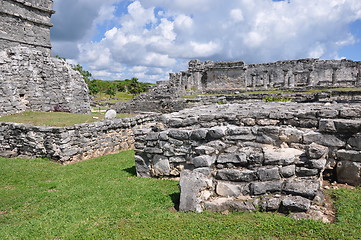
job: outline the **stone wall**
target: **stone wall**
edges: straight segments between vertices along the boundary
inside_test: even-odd
[[[171,74],[170,80],[181,82],[180,87],[183,90],[197,89],[204,92],[213,91],[249,89],[247,90],[274,89],[285,89],[325,87],[350,87],[361,86],[361,63],[348,60],[330,60],[308,59],[298,59],[300,60],[283,61],[261,64],[254,64],[248,65],[242,62],[211,62],[213,61],[201,62],[195,59],[189,63],[189,67],[187,71],[176,74]]]
[[[148,116],[139,116],[132,118],[108,120],[100,122],[80,124],[68,127],[42,127],[16,123],[0,123],[0,156],[5,157],[47,157],[54,161],[64,164],[93,158],[123,150],[133,149],[134,137],[131,129],[136,128],[153,121],[155,117],[153,114]]]
[[[330,60],[308,59],[298,59],[300,60],[282,61],[272,63],[256,64],[247,65],[243,62],[218,62],[193,60],[189,62],[189,66],[187,71],[176,73],[170,73],[169,81],[160,81],[147,92],[126,103],[117,104],[116,108],[118,112],[129,112],[133,111],[148,112],[161,112],[166,113],[190,107],[196,101],[189,101],[178,98],[186,95],[199,94],[232,94],[250,91],[275,90],[276,89],[297,91],[312,89],[319,89],[341,87],[361,87],[361,63],[348,60]],[[352,99],[355,94],[336,93],[328,97],[324,95],[313,93],[311,97],[314,101],[318,101],[318,97],[327,100]],[[225,96],[230,100],[247,100],[247,95],[239,96]],[[209,102],[215,100],[211,96]],[[254,100],[254,94],[249,98]],[[335,95],[342,95],[339,99]],[[296,100],[300,100],[299,95]],[[204,96],[202,102],[206,100]]]
[[[181,195],[180,209],[184,211],[202,211],[206,209],[220,211],[231,209],[248,211],[260,207],[266,210],[287,212],[288,211],[308,212],[312,204],[322,199],[321,188],[324,169],[336,173],[338,182],[361,186],[361,108],[361,104],[306,104],[284,103],[250,103],[243,104],[204,106],[162,116],[156,128],[148,129],[140,129],[134,132],[136,153],[135,161],[138,176],[149,177],[180,177]]]
[[[76,113],[90,113],[90,102],[88,92],[88,88],[79,72],[73,70],[65,61],[51,57],[50,30],[51,25],[50,18],[54,12],[52,9],[53,0],[0,0],[0,115],[10,114],[25,111],[51,111],[58,107]]]
[[[50,28],[52,25],[50,19],[51,15],[55,12],[52,9],[53,0],[29,0],[25,1],[15,0],[0,0],[0,50],[5,50],[18,45],[38,48],[46,52],[50,53],[51,46],[50,43]]]

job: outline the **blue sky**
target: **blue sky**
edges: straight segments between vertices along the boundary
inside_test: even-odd
[[[192,59],[223,61],[243,60],[247,63],[258,63],[303,58],[337,59],[344,58],[361,61],[361,0],[291,0],[287,1],[263,0],[102,0],[54,0],[54,8],[56,12],[52,19],[54,26],[51,33],[53,54],[67,58],[69,62],[81,64],[92,73],[94,78],[109,80],[122,79],[136,77],[143,81],[153,82],[168,79],[168,73],[186,70],[188,61]]]

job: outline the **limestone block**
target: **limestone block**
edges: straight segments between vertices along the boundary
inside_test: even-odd
[[[185,163],[186,161],[186,159],[185,158],[180,156],[175,156],[177,157],[170,157],[169,160],[170,163]]]
[[[320,158],[320,159],[309,160],[307,163],[307,165],[311,168],[312,168],[316,169],[321,170],[325,169],[327,162],[328,161],[324,158]]]
[[[353,149],[357,150],[361,150],[361,133],[358,133],[354,135],[347,141],[347,145],[348,143]]]
[[[304,167],[298,167],[297,166],[296,171],[297,176],[301,177],[305,177],[314,176],[318,175],[319,172],[318,169],[312,169]]]
[[[193,172],[188,170],[182,170],[180,177],[180,201],[179,210],[184,212],[191,211],[202,212],[203,210],[202,204],[207,198],[203,199],[199,196],[202,191],[213,190],[213,181],[202,173],[194,171]]]
[[[247,162],[247,157],[245,153],[241,153],[237,154],[220,154],[217,159],[217,163],[233,163],[245,165],[248,161]]]
[[[247,162],[252,166],[257,165],[261,165],[264,159],[264,154],[261,148],[255,147],[244,147],[238,150],[240,154],[244,153],[247,157]]]
[[[257,173],[260,180],[261,181],[268,181],[279,180],[280,178],[279,169],[276,167],[272,167],[274,168],[259,168]]]
[[[214,127],[210,129],[209,130],[207,134],[207,138],[210,139],[220,139],[226,135],[227,127]]]
[[[170,174],[170,166],[168,158],[164,156],[160,155],[155,155],[153,159],[153,176],[166,176]]]
[[[326,134],[322,134],[318,132],[312,131],[310,131],[304,134],[304,143],[307,144],[316,143],[324,146],[331,147],[341,147],[345,146],[346,143],[335,136],[333,135]]]
[[[336,132],[336,128],[334,122],[334,120],[330,119],[321,119],[319,122],[319,131],[322,132]]]
[[[146,141],[157,141],[159,138],[159,133],[153,132],[151,132],[147,134],[145,138]]]
[[[295,128],[285,128],[287,129],[282,129],[280,130],[280,134],[279,139],[284,142],[289,143],[301,143],[302,141],[303,133],[304,132]]]
[[[337,132],[344,133],[355,133],[360,131],[361,129],[361,120],[340,119],[339,119],[338,119],[334,121],[335,127]],[[359,117],[361,117],[360,115]]]
[[[236,201],[229,198],[217,198],[217,199],[210,201],[205,202],[205,209],[215,212],[222,212],[227,210],[231,210],[241,212],[252,212],[256,210],[254,206],[251,201]]]
[[[279,208],[281,203],[281,199],[279,198],[267,198],[263,201],[262,201],[260,205],[263,211],[277,211]]]
[[[140,155],[136,154],[135,157],[135,162],[136,172],[138,177],[150,177],[150,166],[149,161],[147,157],[143,155]]]
[[[216,157],[217,156],[201,155],[203,156],[198,156],[192,159],[191,161],[196,168],[203,167],[208,167],[215,163]]]
[[[320,182],[317,180],[311,180],[301,179],[303,180],[297,179],[289,179],[291,180],[286,180],[282,189],[282,191],[288,194],[297,195],[312,199],[314,198],[320,189]]]
[[[298,149],[292,148],[276,148],[272,146],[265,146],[264,148],[263,146],[264,158],[264,164],[269,165],[290,165],[298,161],[300,157],[304,152]]]
[[[311,205],[311,201],[308,199],[304,198],[300,196],[289,196],[285,198],[284,198],[281,203],[281,211],[286,213],[291,212],[304,212],[308,211]]]
[[[281,177],[287,178],[291,177],[295,175],[296,166],[294,165],[288,165],[290,166],[281,167],[280,169],[280,173]]]
[[[241,195],[245,195],[249,194],[249,184],[247,183],[239,183],[237,184],[228,182],[218,181],[216,185],[216,192],[219,196],[226,197],[238,197]]]
[[[361,164],[360,162],[342,161],[337,163],[336,169],[337,173],[337,181],[341,183],[346,183],[351,185],[360,186],[361,184]]]
[[[169,137],[179,140],[188,140],[189,138],[189,131],[183,130],[182,130],[173,129],[169,131],[168,134]]]
[[[205,129],[197,129],[199,130],[195,130],[191,132],[190,137],[191,140],[202,140],[206,139],[207,133],[208,131]]]
[[[256,171],[248,170],[227,169],[226,169],[220,169],[222,170],[218,170],[216,174],[216,179],[228,181],[243,182],[249,182],[253,181],[258,180]]]
[[[200,146],[195,148],[195,153],[198,155],[210,155],[214,153],[216,153],[216,149],[213,148],[208,146]]]
[[[350,150],[346,150],[342,149],[342,150],[337,151],[336,155],[338,160],[342,161],[346,161],[361,162],[361,151]]]
[[[227,135],[247,135],[252,134],[251,128],[247,127],[242,127],[232,126],[227,129]]]
[[[307,154],[310,158],[315,159],[317,159],[325,157],[328,153],[328,147],[323,146],[315,143],[311,143],[307,148]]]
[[[261,195],[266,193],[277,192],[281,192],[282,188],[283,181],[271,181],[267,182],[254,182],[250,184],[250,188],[252,196],[253,195]]]

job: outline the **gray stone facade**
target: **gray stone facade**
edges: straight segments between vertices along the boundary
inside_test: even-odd
[[[195,105],[201,105],[205,103],[223,101],[222,99],[216,99],[216,96],[203,96],[200,102],[196,100],[186,100],[179,98],[186,95],[199,94],[232,94],[250,91],[275,90],[290,90],[295,91],[300,90],[334,88],[347,87],[361,87],[361,62],[346,60],[298,59],[300,60],[282,61],[272,63],[256,64],[252,64],[248,65],[243,62],[218,62],[193,60],[189,62],[188,70],[177,73],[170,73],[169,81],[161,81],[151,88],[149,92],[143,94],[129,102],[118,104],[116,108],[118,112],[150,112],[148,111],[168,113],[191,107]],[[353,99],[355,94],[346,93],[332,92],[328,96],[316,93],[307,94],[308,99],[301,95],[295,96],[297,101],[317,101],[322,98],[327,101],[342,100],[345,98]],[[237,96],[222,96],[228,98],[228,102],[236,102],[251,99],[262,99],[262,95],[239,95]]]
[[[300,60],[283,61],[261,64],[252,64],[248,65],[243,62],[214,62],[210,61],[204,62],[197,60],[190,61],[188,70],[184,72],[170,74],[170,81],[179,82],[179,87],[183,90],[190,90],[194,89],[206,92],[214,92],[228,90],[240,90],[245,89],[250,90],[273,89],[285,89],[327,87],[352,87],[361,86],[361,63],[348,60],[330,60],[308,59],[298,59]]]
[[[81,75],[70,67],[65,61],[51,57],[50,30],[51,25],[50,18],[54,12],[52,9],[53,0],[0,0],[0,116],[25,111],[51,111],[58,107],[71,112],[80,113],[90,113],[90,102],[88,94],[88,89]]]
[[[151,128],[134,130],[136,155],[135,160],[138,177],[180,177],[181,196],[180,211],[202,211],[206,209],[217,211],[233,210],[242,211],[253,211],[259,207],[267,211],[294,212],[309,212],[314,204],[322,198],[322,182],[325,169],[337,175],[338,182],[361,186],[361,153],[360,149],[361,115],[361,104],[330,104],[272,103],[255,102],[251,103],[222,105],[211,105],[188,109],[178,112],[162,115],[157,125]]]
[[[68,127],[51,127],[33,126],[25,124],[15,123],[0,123],[0,156],[5,157],[47,157],[52,160],[62,164],[66,164],[89,159],[124,150],[134,149],[134,138],[132,129],[143,126],[150,122],[154,121],[155,115],[139,116],[130,118],[107,120],[100,122],[80,124]]]

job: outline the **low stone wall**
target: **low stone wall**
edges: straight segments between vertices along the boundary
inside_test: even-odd
[[[204,106],[162,116],[156,128],[135,130],[136,168],[138,176],[149,177],[180,177],[181,194],[180,211],[201,211],[205,209],[220,211],[229,209],[252,211],[258,206],[266,210],[286,212],[305,212],[311,209],[313,204],[322,201],[321,181],[324,169],[336,169],[338,181],[355,185],[361,185],[361,118],[361,104],[306,104],[284,103],[250,103],[242,104]]]
[[[0,123],[0,156],[5,157],[47,157],[62,164],[85,160],[116,152],[123,150],[133,149],[134,140],[133,135],[133,129],[153,121],[157,115],[150,115],[148,116],[139,116],[132,118],[106,120],[101,122],[87,123],[66,127],[42,127],[16,123]]]

